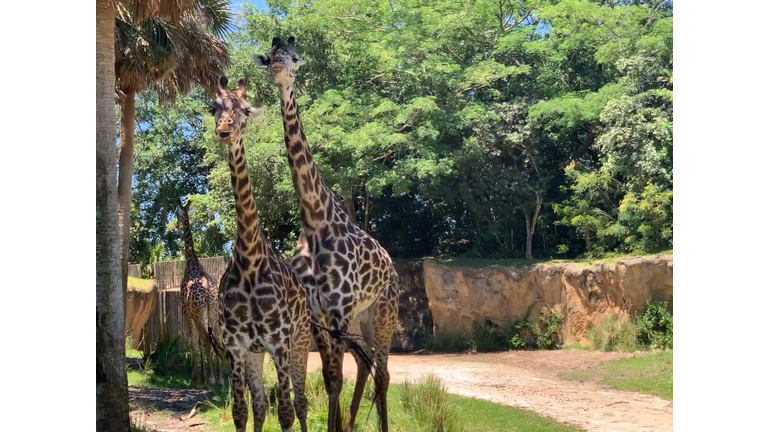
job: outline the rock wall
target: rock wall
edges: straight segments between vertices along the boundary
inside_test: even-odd
[[[140,349],[144,348],[144,340],[143,336],[145,324],[156,306],[158,295],[158,288],[154,280],[147,280],[135,278],[129,278],[125,329],[126,333],[126,337],[131,337],[134,342],[134,348]]]
[[[667,301],[672,308],[673,290],[673,256],[629,258],[608,264],[599,264],[587,267],[576,263],[554,264],[540,264],[525,268],[510,268],[497,265],[481,268],[447,266],[431,261],[424,261],[424,285],[434,324],[434,332],[469,330],[474,320],[487,318],[498,324],[506,324],[522,318],[531,306],[531,321],[544,309],[549,308],[563,315],[562,343],[585,343],[587,333],[591,326],[607,315],[625,309],[632,314],[643,313],[647,300]]]

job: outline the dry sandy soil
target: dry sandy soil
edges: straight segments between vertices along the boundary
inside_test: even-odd
[[[554,351],[510,352],[468,355],[464,354],[418,355],[390,355],[389,368],[392,382],[401,382],[406,379],[415,379],[427,374],[436,375],[444,381],[449,392],[531,410],[537,413],[588,431],[672,431],[673,403],[654,396],[632,392],[620,391],[591,382],[568,381],[557,377],[561,373],[586,368],[602,362],[633,355],[624,353],[608,353],[566,350]],[[344,363],[344,374],[354,381],[356,367],[353,358],[347,353]],[[317,353],[310,353],[310,370],[322,367]]]
[[[558,377],[561,373],[587,368],[599,363],[627,356],[631,354],[563,350],[558,351],[510,352],[486,354],[391,355],[389,365],[392,382],[396,383],[428,374],[436,375],[444,381],[449,392],[511,406],[520,407],[588,431],[634,432],[645,431],[672,431],[673,403],[654,396],[611,389],[593,382],[566,381]],[[132,415],[139,416],[139,423],[163,432],[172,432],[184,430],[205,431],[202,421],[195,417],[186,418],[196,403],[205,399],[205,392],[200,390],[174,390],[135,388],[131,387]],[[356,370],[354,359],[347,353],[344,363],[344,374],[354,381]],[[318,353],[310,353],[309,370],[318,369],[322,366]],[[154,406],[161,411],[146,410],[146,405]]]

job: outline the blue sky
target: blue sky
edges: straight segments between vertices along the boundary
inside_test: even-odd
[[[237,13],[241,12],[243,4],[251,4],[262,10],[266,10],[268,9],[266,5],[265,0],[232,0],[231,5],[232,3],[232,8],[233,12]]]

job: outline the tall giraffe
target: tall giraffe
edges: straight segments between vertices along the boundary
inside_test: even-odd
[[[347,332],[351,320],[359,315],[362,338],[372,352],[372,359],[375,366],[374,378],[377,409],[381,430],[388,431],[386,394],[389,386],[388,357],[391,340],[398,317],[398,277],[388,253],[367,233],[353,223],[332,190],[322,180],[315,165],[300,122],[294,91],[295,71],[306,62],[300,58],[294,47],[295,40],[292,36],[285,44],[278,38],[273,39],[272,48],[267,55],[253,57],[257,65],[270,68],[273,79],[279,89],[284,127],[284,139],[295,190],[298,197],[302,227],[296,253],[291,264],[308,292],[311,315],[316,324],[311,327],[321,356],[326,388],[329,398],[328,431],[340,431],[342,423],[339,398],[342,386],[342,367],[344,347],[339,337]],[[365,356],[353,349],[358,371],[349,417],[344,427],[344,431],[352,431],[371,366]]]
[[[281,261],[273,251],[261,231],[243,145],[247,119],[259,117],[264,110],[251,106],[246,100],[246,83],[244,78],[240,79],[237,90],[233,93],[227,90],[227,78],[222,76],[219,84],[218,97],[213,106],[217,137],[228,145],[231,180],[236,204],[237,234],[231,262],[222,278],[219,295],[220,319],[223,324],[223,347],[210,331],[211,338],[219,350],[226,351],[231,367],[234,394],[233,417],[237,432],[244,432],[248,417],[244,391],[246,382],[251,393],[255,431],[261,431],[266,413],[267,403],[263,386],[263,360],[265,351],[272,356],[276,367],[279,387],[278,398],[278,415],[282,430],[286,432],[291,430],[294,418],[294,405],[303,432],[307,431],[306,421],[308,405],[305,393],[305,383],[310,337],[310,320],[305,292],[298,278],[289,265]],[[290,398],[291,383],[294,393],[293,407]]]
[[[183,234],[185,246],[185,253],[186,263],[180,291],[180,297],[183,314],[187,320],[191,335],[192,367],[192,386],[197,385],[200,381],[205,382],[205,363],[209,366],[208,384],[213,385],[217,383],[215,371],[218,375],[218,384],[223,383],[219,358],[213,355],[210,342],[207,336],[207,329],[210,325],[218,329],[217,322],[217,281],[207,273],[199,261],[194,248],[193,238],[189,221],[189,214],[190,202],[187,200],[186,204],[177,208],[177,227]],[[196,353],[196,349],[199,353],[200,359]]]

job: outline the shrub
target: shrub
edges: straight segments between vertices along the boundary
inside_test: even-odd
[[[528,319],[528,314],[521,320],[515,322],[511,325],[508,333],[507,346],[509,349],[516,350],[531,349],[534,347],[535,333],[535,329],[532,323]]]
[[[668,311],[668,302],[654,302],[648,301],[646,304],[646,309],[645,313],[639,316],[637,320],[638,340],[640,344],[648,348],[669,349],[673,349],[673,319],[672,314]]]
[[[425,344],[425,348],[429,351],[440,352],[462,352],[468,350],[470,346],[470,338],[465,332],[447,331],[443,331],[430,337]]]
[[[540,349],[556,349],[560,344],[560,330],[564,321],[563,316],[551,310],[547,310],[538,316],[538,326],[534,330],[536,338],[536,346]]]
[[[428,430],[439,432],[459,432],[465,430],[457,411],[450,409],[448,402],[448,393],[442,381],[434,376],[429,375],[424,377],[417,383],[406,380],[402,386],[400,394],[400,401],[405,412],[412,416],[417,422]]]
[[[145,369],[150,370],[155,374],[160,375],[170,375],[174,373],[179,373],[186,374],[191,370],[192,362],[191,353],[188,347],[178,337],[174,337],[167,334],[162,337],[153,351],[144,353],[143,358]]]
[[[623,313],[610,315],[589,331],[588,338],[593,349],[605,351],[635,351],[637,348],[637,338],[638,334],[636,325],[627,314]]]
[[[483,352],[500,351],[506,349],[507,345],[506,341],[507,337],[507,333],[489,319],[477,320],[473,322],[471,330],[471,337],[470,346],[472,351]]]

